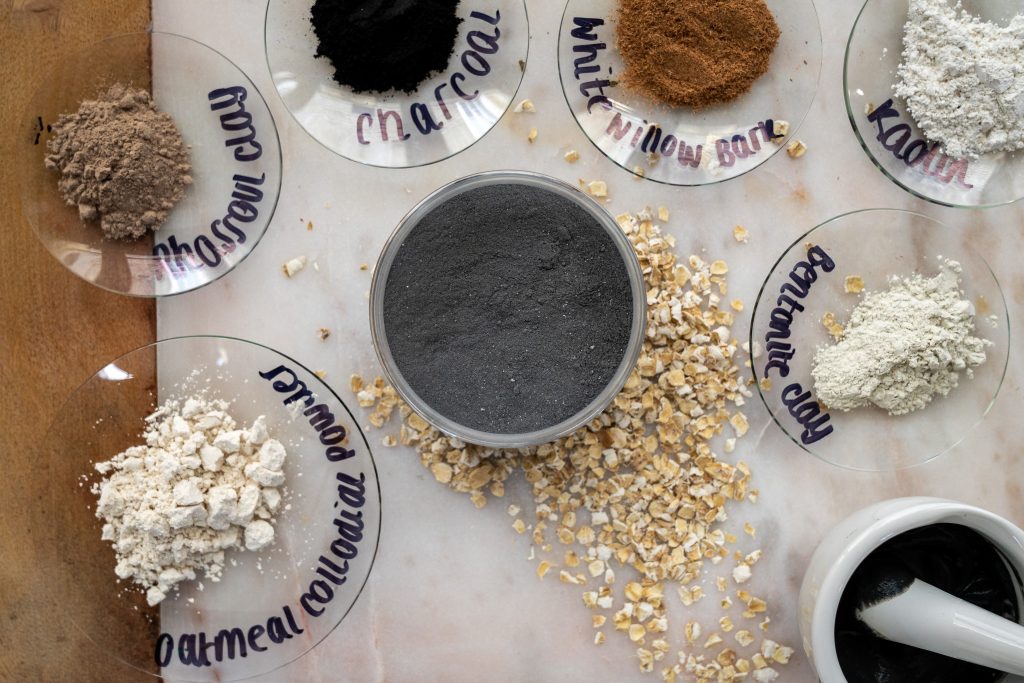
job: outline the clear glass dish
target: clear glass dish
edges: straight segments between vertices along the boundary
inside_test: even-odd
[[[377,474],[371,450],[349,408],[323,380],[298,362],[267,347],[239,339],[209,336],[173,338],[142,347],[110,362],[76,390],[60,409],[45,439],[40,464],[50,481],[51,498],[45,502],[54,522],[46,526],[47,541],[66,549],[66,563],[43,570],[61,598],[71,602],[68,614],[90,615],[88,623],[73,623],[113,658],[175,681],[235,681],[269,673],[305,655],[339,625],[360,594],[371,571],[380,533],[381,501]],[[271,438],[279,439],[288,450],[282,511],[277,514],[275,543],[259,552],[229,551],[221,582],[199,579],[182,583],[156,608],[148,608],[141,588],[114,576],[115,558],[110,542],[101,540],[101,521],[95,518],[96,499],[89,486],[99,478],[93,466],[142,441],[143,418],[168,397],[189,395],[189,387],[205,388],[211,396],[232,401],[229,412],[242,426],[265,414]],[[331,545],[340,535],[334,521],[342,511],[357,511],[364,526],[341,585],[334,585],[317,572],[325,557],[342,566]],[[346,447],[355,455],[331,463],[320,437],[329,421],[348,432]],[[363,481],[363,504],[340,494],[339,474]],[[317,428],[301,399],[285,404],[302,386],[308,387],[312,407],[323,406]],[[185,665],[181,659],[206,642],[209,666]],[[109,585],[83,592],[79,575],[98,576],[109,574]],[[230,643],[220,630],[240,629],[246,645]],[[307,600],[311,611],[303,607],[303,596],[313,591],[317,597]],[[281,629],[291,635],[279,642],[270,633],[280,638]]]
[[[226,275],[252,252],[263,236],[275,212],[282,179],[282,153],[274,120],[258,89],[238,67],[214,49],[192,39],[170,33],[146,32],[111,36],[64,58],[42,82],[24,114],[18,148],[22,210],[45,248],[74,274],[104,289],[131,296],[154,297],[173,295],[197,289]],[[50,127],[60,114],[76,112],[82,100],[94,98],[100,91],[117,82],[150,88],[156,106],[173,117],[191,153],[193,183],[158,231],[131,243],[105,239],[98,225],[82,223],[75,207],[67,205],[57,190],[58,173],[43,167]],[[99,54],[104,64],[117,64],[113,72],[97,73],[94,69]]]
[[[765,0],[781,30],[780,42],[772,55],[769,71],[756,81],[750,91],[731,103],[696,110],[663,106],[639,96],[615,81],[624,68],[615,46],[618,0],[567,0],[559,34],[558,61],[562,90],[575,120],[596,148],[623,169],[661,183],[683,186],[705,185],[730,180],[751,171],[785,148],[805,118],[815,94],[820,74],[822,47],[818,17],[813,0]],[[788,124],[788,131],[781,135],[783,121]]]
[[[773,265],[762,287],[752,315],[750,347],[761,351],[752,364],[760,395],[776,423],[796,445],[826,461],[844,468],[868,471],[890,471],[928,462],[960,443],[990,410],[1000,389],[1009,360],[1010,334],[1007,308],[1000,285],[983,257],[967,245],[963,234],[919,213],[878,208],[837,216],[798,238]],[[986,362],[974,370],[973,379],[961,372],[958,386],[945,397],[937,396],[927,407],[898,417],[876,407],[862,408],[845,412],[830,410],[817,401],[811,371],[816,348],[833,342],[822,320],[830,312],[843,325],[862,296],[846,291],[846,277],[861,277],[866,291],[884,290],[891,275],[906,276],[916,272],[927,278],[937,275],[942,259],[953,259],[962,265],[961,287],[976,309],[975,335],[990,341]],[[792,280],[792,273],[807,281],[807,263],[814,265],[814,279],[802,298],[804,286]],[[771,384],[763,387],[760,381],[767,376]],[[866,249],[864,245],[885,245],[881,248]],[[835,266],[829,272],[826,258]]]
[[[529,48],[529,23],[524,0],[461,0],[457,11],[462,20],[449,68],[428,78],[415,92],[357,93],[333,80],[330,60],[315,57],[318,43],[309,18],[313,0],[269,0],[265,21],[265,42],[267,62],[276,87],[289,112],[304,130],[328,149],[348,159],[371,166],[405,168],[438,162],[465,150],[487,134],[513,103],[524,73]]]
[[[860,144],[876,167],[898,186],[915,196],[945,206],[968,208],[984,208],[1015,202],[1024,196],[1024,153],[990,154],[976,160],[954,159],[943,153],[939,146],[927,141],[910,114],[904,101],[895,95],[896,74],[903,51],[903,32],[909,9],[909,0],[866,0],[851,32],[845,58],[844,87],[848,116]],[[1018,0],[963,0],[963,6],[969,12],[987,20],[1003,23],[1022,10]]]
[[[527,171],[492,171],[464,177],[437,190],[422,201],[406,215],[385,244],[373,273],[370,295],[370,324],[374,347],[385,375],[401,396],[416,412],[444,433],[467,442],[497,448],[518,448],[546,443],[571,433],[605,410],[622,388],[636,364],[643,345],[646,322],[646,286],[638,259],[628,239],[611,216],[599,205],[576,188],[554,178]],[[523,434],[499,434],[480,431],[459,424],[441,414],[417,395],[404,379],[391,354],[384,324],[384,296],[390,268],[405,238],[427,214],[446,201],[466,191],[493,184],[517,184],[534,187],[555,193],[572,201],[591,214],[603,226],[621,254],[629,277],[633,298],[633,325],[629,342],[620,365],[606,388],[583,409],[566,420],[542,430]]]

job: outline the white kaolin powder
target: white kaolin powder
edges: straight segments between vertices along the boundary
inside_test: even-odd
[[[954,158],[973,158],[993,152],[1012,152],[1024,147],[1024,16],[1018,15],[1005,27],[968,15],[958,2],[947,0],[910,0],[910,12],[905,28],[903,59],[898,69],[897,96],[905,99],[911,114],[927,139],[942,144],[946,153]]]
[[[841,342],[817,349],[812,372],[818,399],[831,409],[843,411],[874,405],[894,415],[901,415],[923,408],[937,395],[945,396],[957,386],[960,372],[973,377],[972,369],[984,363],[989,341],[974,336],[975,312],[972,303],[965,299],[959,285],[960,264],[945,260],[938,275],[929,279],[917,274],[905,278],[893,277],[888,290],[868,293],[852,312]]]
[[[274,515],[281,506],[280,488],[286,480],[282,469],[287,453],[280,442],[270,438],[262,415],[248,429],[239,429],[235,420],[227,414],[228,402],[197,396],[181,401],[169,400],[146,419],[145,445],[135,446],[94,467],[104,478],[91,489],[99,498],[95,515],[104,521],[102,539],[111,541],[117,557],[116,574],[122,579],[130,579],[147,590],[147,603],[157,605],[178,582],[195,579],[200,571],[213,582],[221,579],[226,551],[234,549],[260,550],[274,542]]]

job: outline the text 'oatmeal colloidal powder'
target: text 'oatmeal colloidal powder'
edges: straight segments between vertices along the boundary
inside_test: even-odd
[[[625,260],[610,236],[592,213],[560,193],[528,185],[508,183],[487,185],[463,191],[432,209],[411,229],[398,250],[387,277],[383,301],[383,321],[389,348],[398,369],[413,392],[440,414],[462,426],[494,434],[523,434],[555,426],[584,410],[612,380],[627,351],[633,324],[633,297]]]

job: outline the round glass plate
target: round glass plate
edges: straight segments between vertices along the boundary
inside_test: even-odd
[[[821,32],[813,0],[766,0],[781,30],[780,42],[772,55],[769,71],[754,83],[752,89],[733,102],[698,110],[660,105],[631,92],[616,81],[624,66],[615,46],[618,0],[568,0],[559,33],[558,59],[561,84],[571,112],[587,137],[603,154],[624,169],[661,183],[685,186],[712,184],[738,177],[756,168],[783,149],[807,114],[817,88],[821,63]]]
[[[797,239],[773,266],[759,293],[752,320],[750,345],[755,357],[753,368],[761,397],[777,425],[801,448],[835,465],[856,470],[889,471],[927,462],[959,443],[988,413],[1000,388],[1007,367],[1010,343],[1007,309],[1000,285],[983,257],[966,245],[963,234],[919,213],[880,209],[849,213],[830,220]],[[991,342],[985,362],[974,370],[972,378],[960,372],[959,385],[946,396],[937,396],[925,408],[896,417],[877,407],[866,407],[845,412],[831,410],[817,401],[811,370],[816,349],[834,342],[822,321],[829,312],[843,325],[862,296],[847,292],[846,278],[862,278],[865,291],[886,290],[890,276],[936,276],[945,259],[956,260],[962,267],[960,286],[975,309],[975,335]],[[865,245],[885,245],[880,249],[865,249]]]
[[[903,32],[909,9],[909,0],[866,0],[852,31],[845,58],[844,88],[849,119],[861,145],[873,163],[898,186],[918,197],[945,206],[974,208],[995,206],[1015,202],[1024,196],[1024,153],[985,155],[975,160],[954,159],[943,153],[941,146],[927,140],[917,126],[904,101],[893,93],[903,50]],[[1019,0],[963,0],[963,7],[969,12],[986,20],[1003,23],[1022,10]]]
[[[62,59],[40,85],[23,117],[18,149],[23,212],[44,245],[69,270],[89,282],[113,292],[142,297],[174,295],[196,289],[224,276],[248,256],[263,236],[273,216],[279,196],[282,172],[281,150],[274,120],[259,91],[240,69],[217,51],[192,39],[173,34],[153,32],[125,34],[107,38]],[[43,166],[51,126],[61,113],[75,113],[84,99],[91,99],[107,87],[118,82],[151,89],[156,107],[172,116],[191,153],[193,183],[159,230],[132,243],[105,239],[97,224],[81,222],[76,207],[67,205],[57,190],[58,173]],[[97,73],[96,62],[115,65],[113,71]]]
[[[271,672],[305,655],[339,625],[361,593],[373,564],[380,532],[381,499],[373,456],[354,416],[330,387],[300,363],[267,347],[238,339],[219,337],[184,337],[165,340],[136,350],[110,362],[75,391],[60,410],[50,428],[42,457],[52,493],[47,503],[53,542],[66,549],[67,562],[48,569],[62,599],[69,601],[68,614],[87,615],[88,622],[74,624],[112,656],[128,664],[175,681],[236,681]],[[93,467],[131,446],[142,444],[143,419],[170,397],[188,397],[196,388],[231,402],[228,412],[244,427],[264,414],[270,435],[286,446],[284,497],[276,517],[274,544],[258,552],[228,550],[222,578],[218,583],[201,576],[179,584],[157,608],[148,607],[141,587],[115,577],[115,555],[110,542],[101,540],[101,521],[95,518],[96,497],[89,489],[100,478]],[[351,455],[339,459],[327,449],[341,434],[337,426],[348,434],[340,443]],[[362,530],[347,522],[345,532],[334,521],[358,519]],[[109,586],[91,579],[109,574]],[[82,577],[91,578],[84,591]]]
[[[427,78],[415,92],[357,93],[333,80],[330,60],[315,57],[318,43],[311,24],[310,11],[314,0],[269,0],[265,26],[266,57],[274,83],[289,112],[312,137],[332,151],[351,160],[373,166],[399,168],[421,166],[445,159],[473,145],[491,130],[512,103],[522,79],[528,54],[529,31],[527,11],[523,0],[462,0],[457,9],[462,21],[448,68]]]

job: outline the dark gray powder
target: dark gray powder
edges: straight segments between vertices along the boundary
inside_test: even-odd
[[[608,384],[625,356],[633,323],[631,287],[624,260],[609,235],[588,211],[552,191],[518,184],[500,184],[467,190],[433,209],[410,232],[398,250],[384,286],[383,320],[386,337],[397,367],[414,392],[440,414],[461,425],[494,434],[527,433],[556,425],[584,409]]]

